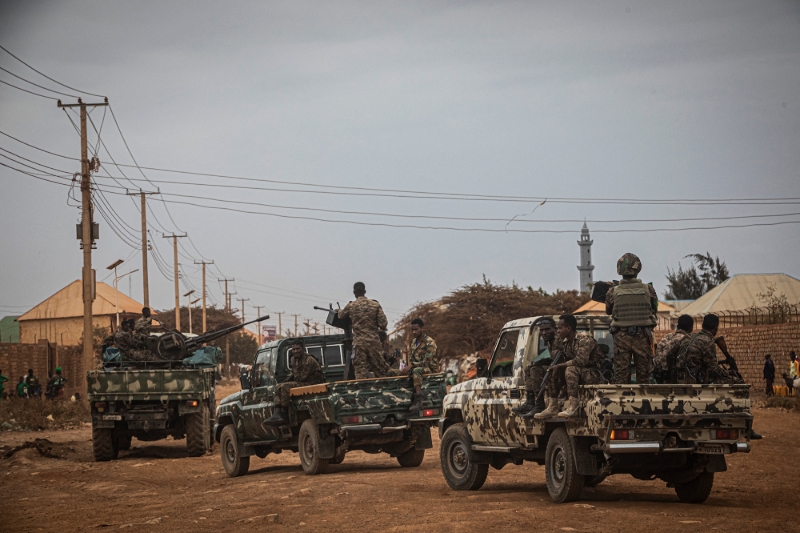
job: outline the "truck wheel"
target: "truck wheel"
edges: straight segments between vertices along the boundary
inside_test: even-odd
[[[595,487],[601,483],[605,480],[607,476],[603,475],[597,475],[593,476],[585,476],[585,487],[591,487],[589,488]]]
[[[94,460],[98,462],[116,460],[118,456],[118,446],[113,434],[113,429],[93,428],[92,433],[93,450]]]
[[[331,459],[328,460],[329,464],[333,465],[337,465],[342,463],[345,459],[346,453],[345,451],[337,451],[336,455]]]
[[[445,432],[440,445],[440,463],[443,474],[448,485],[454,490],[478,490],[484,483],[488,474],[489,464],[476,464],[471,461],[470,457],[472,441],[464,424],[457,423],[450,426]]]
[[[401,467],[417,467],[421,465],[424,458],[424,454],[425,450],[418,450],[413,448],[396,457]]]
[[[119,451],[124,451],[130,450],[132,441],[132,437],[130,436],[121,435],[117,437],[117,445]]]
[[[714,479],[714,472],[703,471],[697,478],[689,482],[675,485],[675,490],[680,500],[685,503],[703,503],[710,495]]]
[[[319,430],[317,425],[310,419],[303,422],[298,435],[298,445],[301,464],[304,471],[307,475],[315,475],[323,473],[329,463],[329,459],[323,459],[319,457],[319,448],[320,441]]]
[[[578,474],[574,461],[571,441],[564,428],[558,428],[550,436],[546,451],[546,484],[552,500],[556,503],[563,503],[579,499],[585,482],[585,476]]]
[[[226,425],[222,431],[220,441],[220,451],[223,467],[229,477],[237,477],[246,474],[249,468],[250,461],[250,457],[243,457],[239,455],[237,439],[234,426],[232,425]]]
[[[201,407],[201,412],[186,414],[185,419],[186,438],[188,454],[193,457],[204,455],[211,447],[211,433],[209,423],[209,412],[207,404],[203,403]]]

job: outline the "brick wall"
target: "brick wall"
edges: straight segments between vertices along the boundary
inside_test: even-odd
[[[718,335],[724,336],[731,355],[736,359],[740,372],[747,383],[752,383],[759,391],[763,381],[764,354],[770,353],[776,366],[776,383],[782,384],[781,373],[788,372],[789,354],[791,349],[800,354],[800,322],[724,328],[719,329]],[[671,331],[668,330],[655,330],[655,337],[657,342]],[[723,355],[718,351],[718,355],[721,360]]]
[[[32,369],[42,384],[43,391],[48,378],[55,370],[58,365],[62,368],[62,375],[67,378],[67,385],[65,389],[65,395],[71,395],[75,392],[80,392],[84,396],[83,373],[81,358],[82,350],[80,346],[60,346],[42,341],[35,344],[11,343],[0,343],[0,368],[5,376],[11,381],[5,385],[7,393],[15,388],[20,376],[26,375],[28,369]]]

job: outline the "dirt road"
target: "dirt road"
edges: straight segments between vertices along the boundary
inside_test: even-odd
[[[341,465],[331,466],[326,474],[314,477],[305,476],[293,452],[252,459],[249,475],[231,480],[222,470],[218,451],[201,458],[186,458],[184,441],[165,441],[153,444],[134,442],[135,448],[109,463],[92,462],[89,427],[58,432],[0,433],[0,446],[15,446],[39,437],[50,440],[0,460],[0,531],[96,531],[126,529],[133,531],[397,531],[677,531],[800,531],[797,509],[797,471],[788,466],[797,462],[800,439],[800,413],[759,409],[755,411],[757,427],[767,438],[754,444],[753,453],[729,456],[729,471],[717,475],[712,495],[704,505],[681,504],[662,481],[642,482],[627,476],[613,476],[593,490],[585,489],[582,502],[559,505],[551,503],[545,487],[543,467],[527,463],[522,467],[507,466],[501,471],[491,470],[485,486],[477,492],[455,493],[446,486],[439,468],[437,438],[419,468],[404,469],[387,456],[352,451]]]

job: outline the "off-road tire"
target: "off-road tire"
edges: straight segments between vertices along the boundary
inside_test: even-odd
[[[440,464],[444,478],[452,490],[479,490],[487,478],[489,466],[488,464],[476,464],[470,459],[472,442],[466,427],[463,423],[457,423],[450,426],[444,433],[440,446]]]
[[[341,464],[344,460],[346,456],[346,452],[344,451],[337,451],[336,455],[332,458],[328,460],[329,465],[336,465]]]
[[[556,503],[563,503],[578,500],[584,487],[585,481],[585,476],[578,474],[574,459],[571,441],[564,428],[558,428],[551,435],[548,441],[545,464],[547,488],[552,500]]]
[[[692,503],[697,504],[705,502],[711,492],[714,479],[714,472],[703,471],[698,477],[693,480],[686,483],[679,484],[675,484],[675,490],[680,500],[685,503]]]
[[[398,456],[397,455],[397,460],[401,467],[407,468],[412,467],[417,467],[421,465],[423,461],[424,457],[425,450],[418,450],[412,447],[411,449]]]
[[[113,429],[99,428],[92,428],[93,455],[96,462],[116,460],[118,456],[118,451],[117,443],[114,437]]]
[[[211,432],[209,422],[209,412],[207,404],[202,403],[200,413],[190,413],[185,415],[186,443],[189,456],[196,457],[204,455],[207,451],[211,449]]]
[[[223,467],[229,477],[238,477],[246,474],[249,468],[250,460],[249,456],[243,457],[239,454],[238,443],[234,425],[227,425],[222,429],[220,440],[220,454]]]
[[[116,437],[117,447],[119,451],[127,451],[131,449],[132,437],[128,435],[121,435]]]
[[[310,419],[303,422],[299,431],[298,438],[298,451],[300,458],[302,468],[307,475],[317,475],[323,473],[329,464],[329,459],[322,459],[319,455],[320,442],[319,427]]]

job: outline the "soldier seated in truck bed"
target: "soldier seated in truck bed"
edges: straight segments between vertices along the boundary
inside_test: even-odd
[[[274,411],[271,417],[265,420],[263,424],[280,426],[288,423],[286,412],[290,405],[290,390],[293,388],[324,383],[325,381],[320,365],[315,358],[306,351],[302,339],[297,339],[292,342],[291,373],[286,380],[276,386],[274,398]]]

